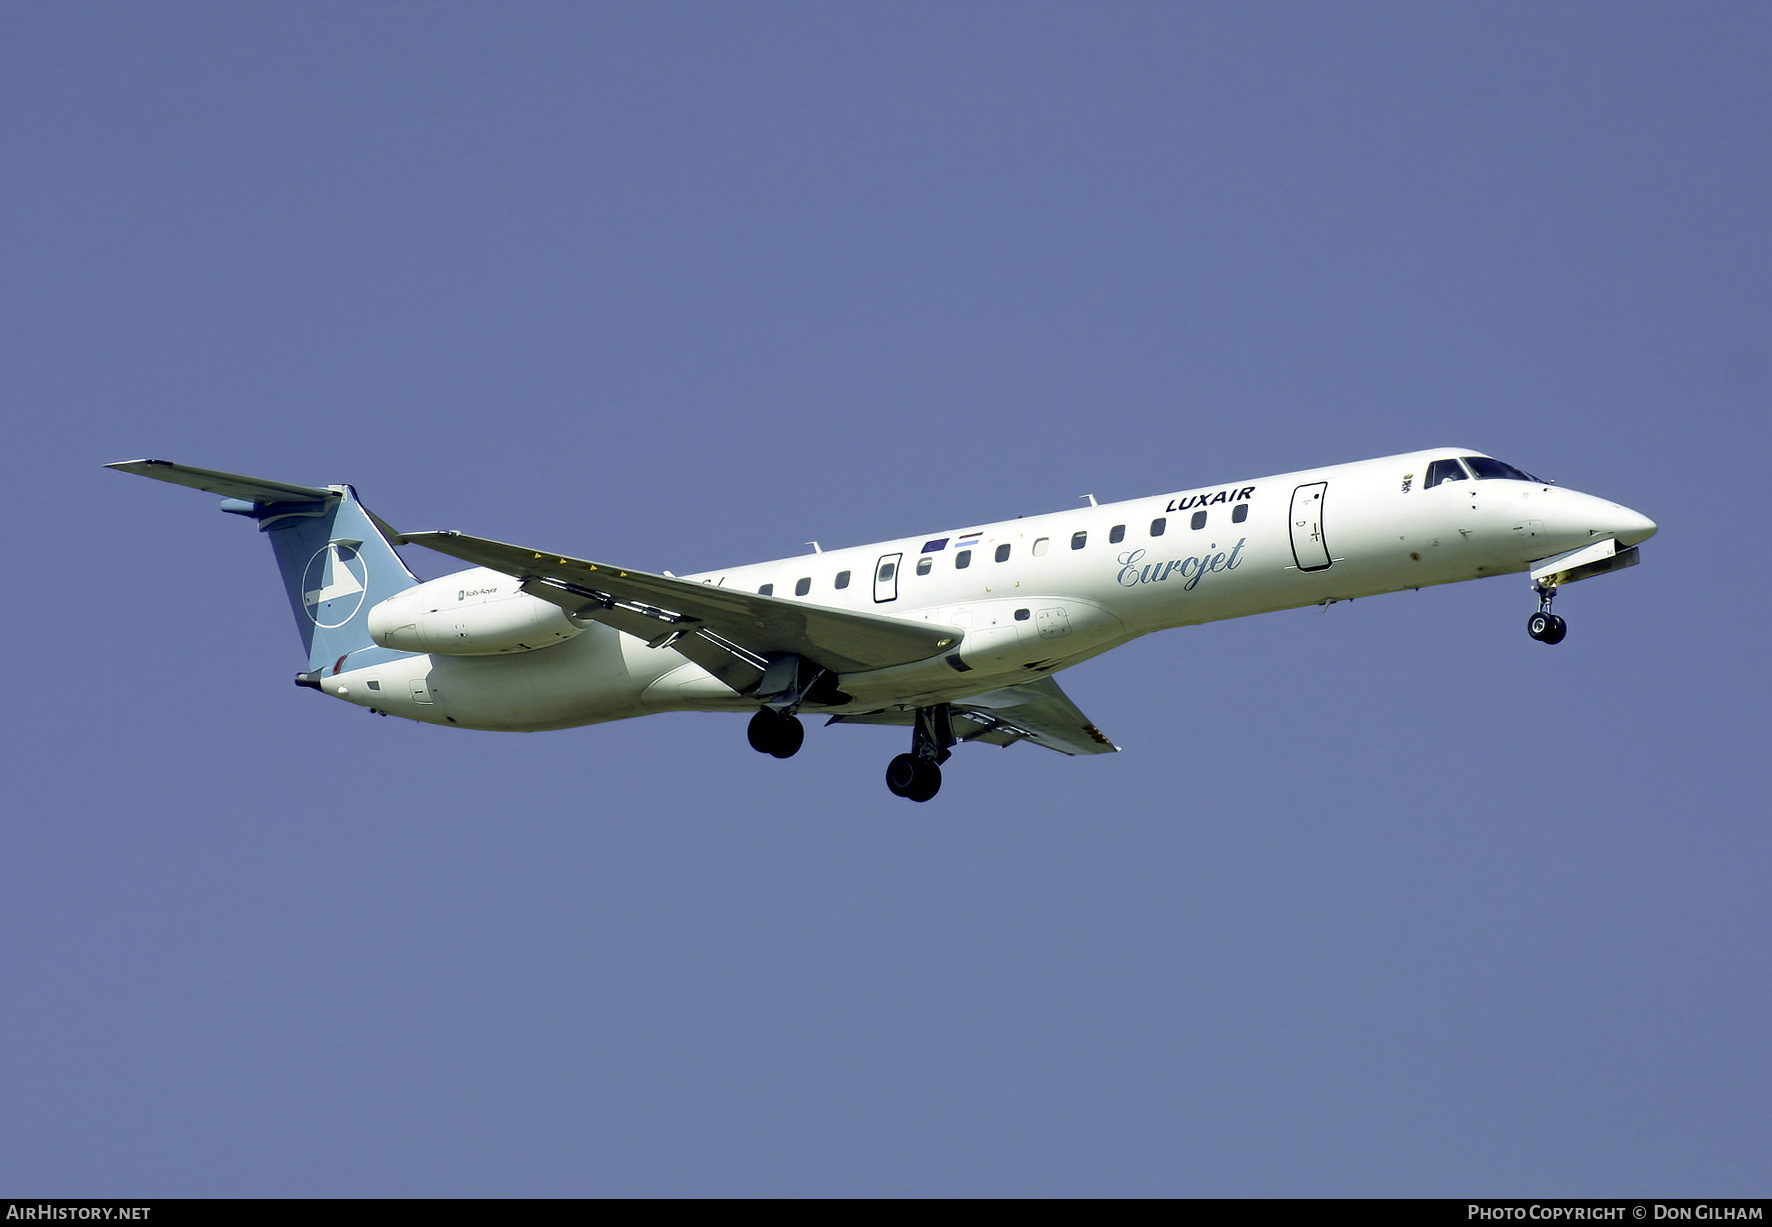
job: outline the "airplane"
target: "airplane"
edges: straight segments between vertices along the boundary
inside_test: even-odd
[[[1552,484],[1477,451],[1449,447],[1103,504],[959,528],[793,557],[692,575],[648,572],[448,531],[401,533],[362,506],[351,485],[302,486],[143,458],[105,466],[222,496],[221,510],[250,519],[270,538],[309,661],[296,683],[382,714],[457,728],[538,732],[669,711],[748,711],[750,746],[777,759],[793,757],[805,738],[800,714],[827,716],[827,723],[909,726],[912,746],[887,766],[888,790],[918,803],[933,798],[956,745],[1030,743],[1073,756],[1119,750],[1061,691],[1051,675],[1156,630],[1525,571],[1539,600],[1527,633],[1542,644],[1561,643],[1568,628],[1551,604],[1562,585],[1632,566],[1657,524],[1625,506]],[[395,549],[413,543],[470,564],[470,569],[421,583]]]

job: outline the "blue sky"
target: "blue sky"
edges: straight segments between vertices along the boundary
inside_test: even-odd
[[[1763,1195],[1772,1147],[1764,574],[1758,537],[1772,370],[1772,105],[1765,72],[1772,21],[1763,5],[904,4],[886,5],[13,4],[0,11],[0,317],[13,497],[0,984],[0,1188],[12,1196],[818,1194]],[[899,731],[815,728],[789,763],[750,752],[740,718],[686,714],[524,737],[380,721],[289,684],[303,661],[268,548],[208,497],[102,471],[102,462],[148,455],[308,484],[347,481],[401,529],[449,528],[681,573],[939,528],[1440,445],[1469,446],[1644,511],[1662,525],[1640,568],[1568,590],[1569,641],[1548,649],[1523,634],[1533,598],[1518,576],[1165,633],[1079,667],[1060,680],[1124,753],[1081,762],[1023,747],[957,754],[937,802],[909,806],[880,783]],[[454,566],[413,549],[421,576]]]

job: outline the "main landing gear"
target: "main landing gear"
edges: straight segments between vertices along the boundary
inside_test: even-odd
[[[951,710],[946,703],[917,709],[911,752],[893,757],[886,771],[886,785],[893,794],[918,802],[925,802],[936,796],[941,784],[940,764],[949,757],[956,740],[952,731]]]
[[[803,703],[835,703],[847,701],[848,697],[836,688],[836,676],[811,661],[789,654],[770,661],[757,685],[757,695],[764,703],[749,722],[748,741],[755,750],[782,759],[792,757],[802,746],[805,734],[803,726],[795,713]]]
[[[796,754],[804,742],[805,730],[795,713],[803,703],[831,706],[849,702],[849,696],[837,689],[834,675],[813,663],[792,655],[771,661],[756,686],[761,705],[751,718],[746,733],[753,750],[784,760]],[[917,802],[929,801],[941,788],[940,764],[948,759],[957,740],[953,732],[951,708],[946,703],[916,708],[910,752],[893,757],[887,768],[886,781],[890,792]]]
[[[802,746],[805,734],[803,724],[795,715],[765,707],[758,710],[749,723],[748,740],[753,749],[780,759],[792,757]]]
[[[1566,637],[1567,629],[1565,619],[1550,612],[1556,589],[1548,585],[1538,585],[1534,587],[1540,598],[1540,609],[1529,617],[1528,634],[1532,639],[1548,644],[1559,644]]]

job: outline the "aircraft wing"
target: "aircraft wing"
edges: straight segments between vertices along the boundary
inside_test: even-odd
[[[825,607],[558,555],[452,532],[404,533],[403,540],[521,579],[523,591],[647,641],[651,646],[673,648],[743,694],[755,686],[770,659],[787,654],[797,654],[837,672],[865,671],[926,659],[958,643],[965,633],[959,628]]]
[[[1043,678],[979,694],[951,702],[954,734],[961,742],[977,740],[1004,746],[1023,740],[1069,755],[1112,753],[1119,749],[1098,730],[1050,677]],[[890,708],[879,712],[832,716],[829,723],[875,724],[911,726],[915,721],[914,712]]]

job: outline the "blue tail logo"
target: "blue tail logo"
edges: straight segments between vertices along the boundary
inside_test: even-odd
[[[329,542],[309,560],[302,579],[305,612],[315,626],[324,629],[336,629],[348,623],[363,606],[369,585],[369,574],[366,562],[353,546],[340,542]]]

